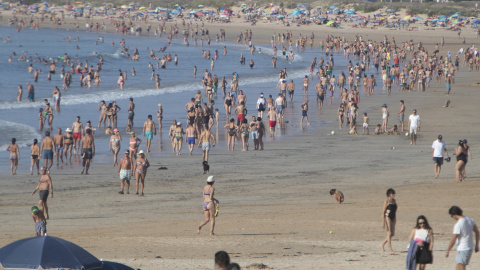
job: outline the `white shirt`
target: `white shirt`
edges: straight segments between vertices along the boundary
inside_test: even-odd
[[[264,98],[259,98],[257,101],[257,108],[259,108],[259,105],[262,104],[263,104],[264,109],[265,107],[265,102],[266,102]]]
[[[453,230],[453,234],[458,234],[457,241],[457,250],[463,251],[464,250],[471,250],[474,248],[473,237],[473,227],[475,223],[472,218],[466,217],[462,217],[464,218],[459,219],[455,225]]]
[[[443,158],[444,149],[446,148],[445,143],[446,142],[442,141],[435,140],[432,145],[432,147],[434,150],[433,157],[441,157]]]
[[[418,115],[413,115],[413,114],[409,116],[410,123],[410,127],[418,127],[418,121],[420,121],[420,116]]]

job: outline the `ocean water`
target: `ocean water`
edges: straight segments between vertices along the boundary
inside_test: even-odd
[[[234,71],[240,76],[240,88],[247,96],[248,120],[256,111],[256,101],[260,92],[277,96],[278,71],[287,67],[288,79],[293,79],[297,89],[293,105],[286,110],[286,120],[297,124],[301,115],[299,106],[303,99],[302,80],[309,72],[309,65],[313,58],[326,57],[318,48],[307,48],[304,53],[296,52],[294,61],[288,61],[282,56],[280,48],[276,70],[271,67],[273,51],[270,45],[253,44],[257,47],[256,55],[251,55],[247,46],[227,42],[217,43],[213,40],[209,47],[204,41],[204,47],[194,47],[192,40],[189,47],[182,44],[183,39],[174,39],[165,52],[155,52],[159,58],[168,53],[179,58],[178,67],[171,61],[165,69],[156,70],[161,79],[161,87],[158,91],[151,77],[152,71],[147,67],[150,62],[156,67],[158,61],[150,59],[149,49],[156,51],[167,44],[166,38],[124,36],[104,33],[80,32],[52,29],[25,29],[17,33],[14,28],[0,26],[0,36],[5,39],[8,35],[11,41],[7,43],[0,43],[0,49],[3,53],[3,67],[0,73],[0,149],[6,149],[12,137],[16,138],[21,150],[21,156],[18,173],[27,172],[30,164],[30,146],[36,137],[40,142],[45,133],[38,131],[38,110],[45,107],[42,99],[48,99],[53,105],[52,94],[54,86],[62,87],[62,79],[60,78],[61,60],[57,63],[57,73],[53,75],[51,81],[46,80],[49,66],[38,62],[17,61],[18,55],[25,53],[27,57],[37,55],[43,59],[57,59],[67,53],[72,59],[95,67],[101,54],[104,60],[100,75],[102,81],[99,87],[95,87],[92,79],[92,88],[80,88],[79,74],[73,74],[71,88],[67,91],[62,91],[61,110],[54,113],[52,136],[56,133],[56,129],[71,127],[78,114],[85,125],[89,119],[96,128],[99,119],[98,104],[101,100],[105,100],[107,104],[115,100],[122,110],[118,115],[118,126],[123,137],[122,150],[127,147],[129,135],[124,131],[127,120],[128,99],[132,96],[136,105],[134,130],[139,136],[144,122],[150,113],[156,121],[157,104],[162,102],[164,111],[163,132],[152,141],[152,156],[171,156],[171,147],[167,132],[173,119],[184,122],[186,118],[185,105],[198,89],[204,93],[201,78],[206,68],[210,71],[210,60],[202,58],[202,49],[209,50],[213,58],[214,51],[218,50],[219,58],[215,63],[215,69],[210,72],[220,78],[225,77],[229,83]],[[108,152],[108,137],[102,128],[94,133],[97,151],[95,163],[109,163],[113,160]],[[218,134],[219,148],[225,147],[225,111],[220,93],[215,101],[221,115]],[[134,47],[139,48],[140,60],[135,62],[126,58],[121,52],[120,42],[123,38],[132,52]],[[342,54],[335,54],[335,64],[334,75],[344,71],[347,63]],[[314,86],[318,81],[314,78],[309,89],[310,109],[313,113],[316,109]],[[289,130],[277,131],[276,140],[303,132],[297,128]],[[127,79],[122,91],[117,86],[118,70],[127,71]],[[27,81],[35,87],[35,103],[27,103]],[[45,73],[40,73],[38,82],[34,84],[33,75],[27,71],[29,64]],[[9,166],[8,153],[4,152],[4,158],[0,158],[0,168],[7,173]],[[16,102],[18,84],[24,87],[23,102]],[[325,119],[310,117],[310,121],[315,124],[310,129],[318,128]],[[239,57],[242,53],[245,57],[248,65],[240,65]],[[16,53],[11,64],[6,62],[8,54]],[[250,69],[247,62],[252,59],[255,63],[254,69]],[[193,77],[193,66],[198,68],[196,80]],[[132,77],[131,68],[135,68],[137,75]],[[227,55],[223,56],[224,45],[228,51]],[[64,41],[70,36],[70,44]],[[99,36],[103,37],[104,42],[99,41]],[[143,142],[139,149],[146,147]],[[80,41],[73,41],[77,36]],[[260,47],[262,52],[258,53]]]

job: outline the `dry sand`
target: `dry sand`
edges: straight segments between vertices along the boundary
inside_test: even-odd
[[[419,214],[427,215],[435,234],[434,264],[427,269],[453,269],[455,265],[454,253],[447,259],[444,255],[455,221],[446,213],[451,205],[459,205],[468,216],[480,222],[480,211],[477,205],[479,174],[476,155],[479,144],[476,110],[478,112],[478,72],[468,73],[463,66],[456,76],[450,108],[442,108],[446,99],[444,84],[433,83],[424,93],[393,91],[392,96],[380,95],[361,99],[359,112],[368,111],[372,125],[381,122],[381,104],[388,103],[390,111],[390,124],[397,124],[396,115],[400,99],[405,100],[408,116],[413,108],[417,109],[423,125],[416,146],[411,146],[406,136],[350,136],[339,130],[336,121],[336,105],[325,106],[321,112],[311,102],[310,119],[333,122],[325,127],[306,130],[299,136],[266,143],[265,151],[233,152],[213,148],[210,159],[211,172],[216,178],[216,197],[222,202],[214,237],[208,236],[207,226],[198,236],[195,229],[203,218],[201,190],[206,178],[201,172],[200,155],[173,157],[166,159],[149,159],[152,166],[147,175],[145,197],[118,194],[119,181],[114,168],[93,164],[90,176],[80,175],[78,168],[58,170],[52,175],[56,196],[48,201],[51,215],[48,225],[49,234],[77,243],[99,258],[121,262],[140,269],[213,269],[213,254],[220,249],[229,252],[232,260],[244,267],[253,264],[264,264],[273,269],[404,269],[408,236]],[[292,30],[294,34],[315,32],[317,42],[327,34],[352,38],[356,33],[379,42],[385,34],[399,41],[414,39],[425,43],[431,50],[444,34],[447,44],[442,53],[457,51],[461,45],[455,33],[444,31],[397,31],[344,28],[335,30],[324,26],[290,27],[259,23],[253,27],[244,23],[206,25],[213,34],[216,28],[225,28],[230,39],[247,28],[253,30],[255,42],[269,42],[272,32]],[[2,174],[0,209],[2,215],[0,246],[32,235],[34,227],[28,209],[38,202],[38,196],[29,196],[39,178],[35,176]],[[468,138],[474,157],[467,166],[468,177],[465,183],[455,183],[454,162],[445,163],[439,179],[435,180],[430,145],[441,133],[451,154],[458,139]],[[379,245],[386,235],[381,228],[382,205],[386,188],[396,188],[398,208],[397,229],[393,244],[394,253],[381,252]],[[339,206],[327,191],[338,187],[345,195],[345,203]],[[474,254],[469,269],[480,269],[480,257]],[[466,29],[467,43],[477,42],[471,29]],[[292,122],[286,129],[300,129],[298,122]],[[156,170],[161,166],[167,166],[169,170]],[[327,135],[334,129],[337,135]]]

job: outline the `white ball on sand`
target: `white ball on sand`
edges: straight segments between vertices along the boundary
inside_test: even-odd
[[[409,134],[410,133],[406,132],[405,136],[409,136]]]
[[[331,234],[333,234],[333,231],[328,232]]]
[[[335,132],[333,131],[331,131],[331,135],[335,135]]]

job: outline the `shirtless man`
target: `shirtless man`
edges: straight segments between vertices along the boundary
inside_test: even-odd
[[[53,164],[53,156],[54,142],[52,138],[50,138],[50,131],[46,131],[45,134],[46,137],[42,140],[40,151],[41,155],[40,156],[44,158],[44,165],[47,169],[46,173],[48,174]],[[47,163],[49,163],[48,165],[47,167]]]
[[[205,127],[205,128],[202,132],[199,138],[199,141],[198,146],[200,146],[200,142],[202,144],[202,148],[203,152],[202,157],[203,161],[207,161],[208,163],[208,156],[210,148],[211,143],[211,141],[214,147],[216,142],[214,135],[209,131],[207,127]]]
[[[10,152],[9,161],[10,159],[11,170],[11,174],[14,175],[16,174],[16,170],[18,166],[18,161],[20,156],[19,153],[19,148],[17,144],[16,143],[16,138],[12,138],[12,144],[8,146],[6,150]]]
[[[301,126],[303,126],[303,120],[305,119],[307,123],[307,126],[311,124],[310,123],[308,120],[308,114],[307,116],[308,108],[308,100],[309,102],[308,98],[306,98],[304,104],[303,102],[300,106],[302,109]]]
[[[92,159],[95,154],[95,145],[93,136],[91,135],[91,131],[92,130],[88,129],[85,134],[83,138],[81,139],[83,148],[82,147],[83,163],[83,168],[81,174],[88,174],[88,172],[90,165]]]
[[[124,187],[126,181],[126,194],[129,194],[130,180],[132,175],[132,161],[129,156],[130,152],[127,149],[124,153],[125,155],[120,161],[118,169],[118,174],[121,181],[121,190],[118,194],[124,194]]]
[[[323,103],[325,95],[325,91],[320,82],[318,82],[315,86],[315,90],[317,94],[317,102],[320,110],[323,106]]]
[[[237,125],[239,125],[245,118],[246,113],[247,115],[247,108],[246,110],[245,106],[243,102],[241,104],[240,102],[236,108],[235,108],[234,112],[237,116]]]
[[[243,91],[244,90],[240,90],[237,98],[238,100],[238,104],[241,104],[243,102],[244,105],[246,105],[247,100],[246,96]]]
[[[274,107],[270,108],[267,114],[267,118],[269,119],[270,135],[272,137],[274,136],[276,123],[277,121],[277,113]]]
[[[402,100],[400,100],[400,109],[398,113],[398,117],[400,122],[401,130],[402,134],[404,131],[404,118],[405,108],[404,101]]]
[[[59,127],[57,130],[57,134],[53,137],[55,148],[55,154],[57,162],[56,165],[59,165],[59,158],[60,158],[63,165],[63,161],[64,143],[64,136],[61,132],[61,130]]]
[[[134,124],[133,123],[134,115],[135,104],[133,102],[133,98],[130,98],[128,110],[128,120],[127,125],[130,125],[133,129]]]
[[[156,128],[155,124],[152,120],[152,115],[148,115],[148,120],[144,123],[143,130],[143,134],[145,138],[146,136],[146,141],[147,153],[151,152],[150,151],[151,141],[152,138],[153,140],[153,135],[156,135]]]
[[[195,98],[192,98],[185,106],[185,108],[187,112],[190,111],[191,108],[195,108]]]
[[[183,134],[185,134],[185,133],[181,125],[181,122],[177,122],[176,125],[176,127],[174,133],[175,137],[174,137],[176,152],[177,155],[181,155],[182,144],[183,140]],[[209,127],[206,124],[205,128]]]
[[[252,116],[252,120],[249,124],[249,125],[251,136],[254,141],[254,150],[259,150],[258,132],[258,128],[256,116]]]
[[[81,139],[83,134],[82,133],[84,129],[83,130],[83,125],[80,121],[80,116],[77,116],[76,120],[72,125],[73,135],[74,139],[74,143],[73,147],[74,149],[74,153],[78,153],[78,149],[82,148],[81,147]]]
[[[277,113],[279,120],[283,120],[284,109],[285,107],[285,102],[282,94],[280,92],[279,94],[275,101],[275,105],[277,112]]]
[[[37,186],[31,195],[35,194],[38,189],[40,198],[39,203],[40,210],[42,210],[45,214],[46,219],[49,219],[47,201],[49,193],[50,193],[52,199],[53,197],[53,186],[51,178],[48,174],[46,167],[42,167],[40,171],[42,175]]]
[[[163,115],[163,111],[162,104],[158,104],[158,108],[157,117],[159,128],[159,133],[161,134],[162,125]]]
[[[258,150],[264,150],[263,137],[263,136],[265,132],[265,127],[262,121],[262,119],[261,117],[257,117],[257,122],[258,138],[258,146],[261,148]]]
[[[293,97],[295,88],[295,83],[294,85],[293,80],[291,80],[289,84],[287,86],[288,93],[290,101],[293,101]]]
[[[192,152],[195,145],[195,139],[197,136],[196,130],[193,126],[193,125],[189,123],[185,133],[186,135],[186,143],[188,143],[189,151],[189,155],[192,155]]]

